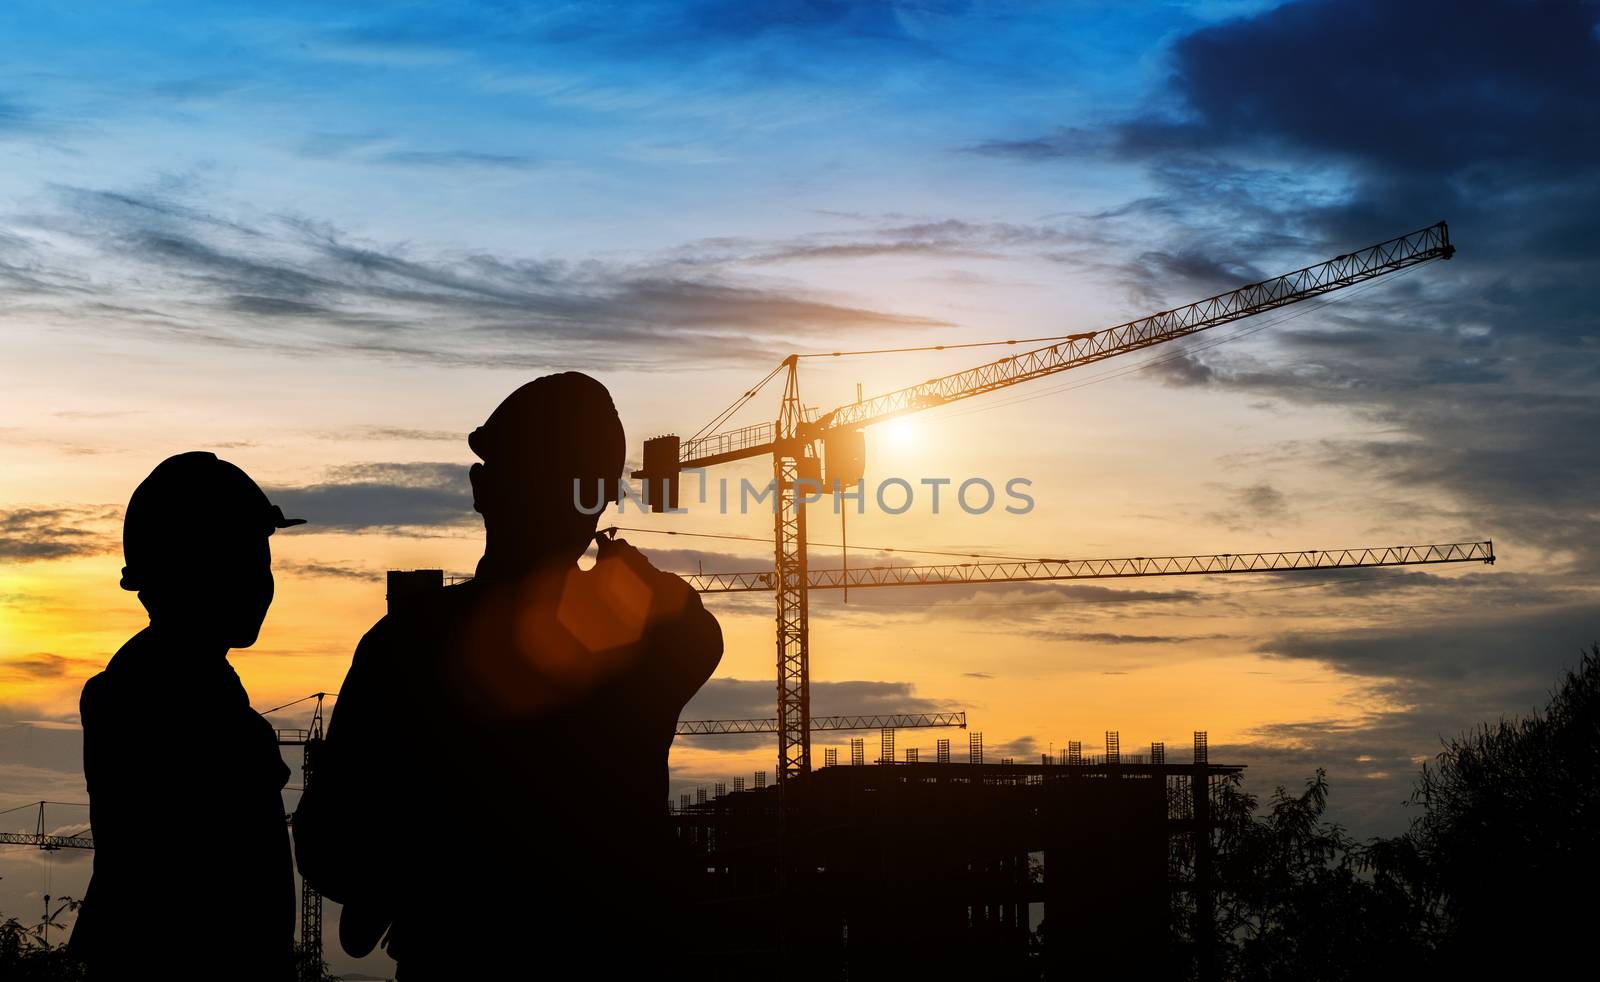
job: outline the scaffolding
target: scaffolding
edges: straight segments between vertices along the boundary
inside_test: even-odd
[[[721,796],[672,815],[682,859],[682,900],[694,910],[697,952],[709,978],[744,978],[764,965],[781,964],[783,977],[836,978],[892,971],[970,971],[985,979],[1059,978],[1083,973],[1151,977],[1179,974],[1179,963],[1206,964],[1205,930],[1185,930],[1213,915],[1213,802],[1222,781],[1244,768],[1208,763],[1204,732],[1197,732],[1193,763],[1167,763],[1164,743],[1152,743],[1150,754],[1124,754],[1113,730],[1103,758],[1085,758],[1077,741],[1047,763],[982,764],[981,736],[972,735],[969,763],[907,761],[894,767],[828,767],[788,782],[780,849],[778,789]]]

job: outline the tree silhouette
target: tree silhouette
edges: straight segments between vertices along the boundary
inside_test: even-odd
[[[1319,767],[1297,795],[1280,786],[1270,796],[1266,813],[1258,815],[1257,798],[1243,791],[1237,778],[1221,783],[1214,811],[1218,815],[1216,933],[1220,970],[1225,977],[1249,980],[1365,979],[1405,971],[1423,964],[1427,953],[1405,892],[1395,892],[1379,869],[1382,840],[1364,847],[1337,824],[1324,819],[1330,790],[1325,770]]]
[[[77,982],[85,978],[83,965],[68,955],[63,945],[50,946],[44,939],[43,925],[27,926],[12,916],[0,921],[0,977],[9,982]]]
[[[1600,784],[1600,643],[1594,643],[1562,677],[1544,710],[1486,725],[1448,743],[1432,765],[1423,767],[1412,799],[1424,809],[1398,849],[1409,850],[1413,892],[1432,914],[1441,969],[1479,973],[1517,949],[1525,970],[1530,956],[1574,947],[1586,934],[1588,905],[1575,899],[1590,892],[1600,871]]]
[[[1569,958],[1584,938],[1585,905],[1571,898],[1585,896],[1600,869],[1600,644],[1594,644],[1560,680],[1544,710],[1490,724],[1445,742],[1445,749],[1417,777],[1411,800],[1422,809],[1405,835],[1359,843],[1324,816],[1330,790],[1320,767],[1298,795],[1277,787],[1265,812],[1234,775],[1214,789],[1217,894],[1212,939],[1221,976],[1241,980],[1333,980],[1410,976],[1477,977],[1509,967],[1528,968]],[[1177,950],[1190,977],[1198,976],[1193,903],[1178,893],[1173,920]],[[1192,866],[1192,850],[1178,859]]]

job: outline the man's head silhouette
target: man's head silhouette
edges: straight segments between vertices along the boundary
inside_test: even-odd
[[[195,451],[176,455],[160,463],[133,493],[125,513],[122,588],[137,592],[154,625],[173,627],[204,642],[239,648],[254,644],[274,593],[268,537],[278,528],[301,524],[302,520],[287,519],[243,470],[211,453]]]
[[[518,388],[497,407],[485,423],[469,436],[469,446],[482,461],[470,470],[475,509],[483,515],[488,539],[487,554],[509,567],[576,562],[594,536],[600,512],[596,505],[614,499],[624,464],[626,437],[606,386],[590,376],[575,371],[543,376]],[[580,500],[594,515],[577,507]]]

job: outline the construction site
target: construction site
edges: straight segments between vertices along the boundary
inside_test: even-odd
[[[1122,756],[1115,733],[1107,734],[1108,754],[1085,759],[1074,744],[1062,760],[985,762],[980,734],[973,733],[962,759],[951,760],[949,740],[941,739],[935,761],[879,759],[864,766],[861,740],[852,740],[850,765],[828,764],[779,794],[775,788],[720,794],[674,808],[673,821],[684,856],[684,893],[707,940],[704,962],[711,977],[735,978],[748,959],[779,960],[810,977],[845,978],[869,971],[958,969],[993,978],[1065,977],[1068,971],[1131,971],[1135,977],[1167,975],[1177,962],[1205,956],[1174,942],[1173,919],[1209,918],[1213,901],[1210,790],[1215,781],[1242,768],[1208,762],[1204,733],[1196,733],[1193,760],[1169,764],[1159,742],[1147,754]],[[882,730],[883,754],[892,753],[893,730]]]
[[[791,356],[688,440],[666,435],[644,442],[642,478],[653,511],[677,510],[679,475],[739,460],[770,459],[776,484],[770,569],[685,575],[699,593],[771,592],[776,600],[776,705],[770,719],[680,720],[678,735],[771,733],[777,745],[774,780],[763,771],[665,802],[681,854],[680,897],[699,929],[687,941],[705,978],[748,978],[752,962],[780,966],[782,976],[839,979],[906,970],[957,970],[985,978],[1061,978],[1114,971],[1135,977],[1193,974],[1213,978],[1215,797],[1219,784],[1244,772],[1242,763],[1211,762],[1203,730],[1171,757],[1161,740],[1122,751],[1119,732],[1105,733],[1102,754],[1084,755],[1080,741],[1034,760],[990,759],[963,712],[821,717],[811,713],[810,591],[1170,576],[1246,575],[1495,561],[1491,541],[1196,555],[1077,558],[962,555],[960,562],[814,567],[807,555],[806,506],[820,490],[857,486],[866,470],[864,430],[880,422],[1131,353],[1453,254],[1444,222],[1268,280],[1102,331],[1064,335],[1028,352],[819,413],[800,401],[799,356]],[[443,569],[389,571],[387,586],[390,611],[448,582]],[[315,783],[324,694],[317,694],[308,726],[278,732],[281,746],[303,748],[305,786]],[[301,947],[310,974],[323,951],[321,898],[307,887],[301,903]],[[733,417],[779,375],[785,388],[774,420],[730,429]],[[896,747],[897,732],[930,727],[962,730],[961,739],[939,738],[933,760]],[[92,835],[46,836],[42,807],[38,835],[9,834],[4,841],[48,848],[92,848]],[[826,732],[852,733],[842,762],[835,747],[814,762],[813,741]]]

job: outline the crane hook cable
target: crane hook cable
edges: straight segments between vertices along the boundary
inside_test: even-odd
[[[687,442],[691,443],[699,439],[709,431],[713,431],[739,411],[775,377],[784,369],[786,363],[781,363],[754,386],[746,391],[712,420],[695,433]]]
[[[981,553],[933,550],[898,547],[879,547],[858,544],[856,549],[892,553],[902,553],[976,559],[989,559],[1024,562],[1067,562],[1071,560],[1035,556],[1029,557]],[[617,531],[766,543],[769,547],[772,541],[770,537],[690,532],[632,527],[609,526],[605,531]],[[824,548],[846,548],[843,544],[808,542],[808,545]]]
[[[273,709],[261,711],[259,714],[265,716],[307,701],[321,697],[338,697],[338,692],[316,692]]]

